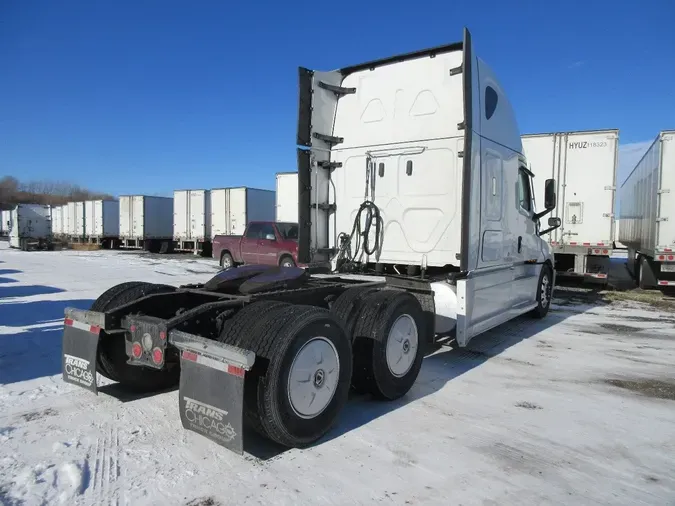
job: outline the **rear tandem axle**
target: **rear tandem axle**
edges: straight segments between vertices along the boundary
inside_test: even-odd
[[[420,370],[425,344],[433,338],[433,314],[421,308],[433,307],[433,296],[427,282],[405,280],[405,287],[395,278],[356,281],[335,276],[322,278],[310,277],[303,269],[260,266],[249,266],[223,271],[205,284],[176,287],[139,282],[121,283],[102,294],[88,311],[66,308],[63,342],[63,380],[97,393],[97,372],[127,389],[146,392],[157,391],[179,384],[179,407],[182,425],[238,453],[243,453],[243,427],[245,422],[263,436],[288,447],[302,447],[314,443],[331,428],[347,399],[349,388],[385,399],[396,399],[409,391]]]

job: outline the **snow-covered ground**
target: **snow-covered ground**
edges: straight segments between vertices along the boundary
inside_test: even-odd
[[[444,505],[607,504],[675,504],[675,317],[635,303],[594,304],[567,295],[559,299],[547,319],[538,322],[523,317],[475,339],[469,351],[442,348],[426,358],[418,382],[403,400],[386,404],[354,396],[334,429],[321,443],[309,449],[284,451],[253,437],[243,458],[181,428],[175,391],[138,399],[107,387],[98,397],[62,382],[60,375],[61,324],[65,306],[87,307],[104,290],[122,281],[137,280],[175,284],[207,280],[217,269],[212,261],[187,257],[180,259],[119,252],[23,252],[10,250],[0,246],[0,504],[129,504],[134,505],[317,504],[440,504]]]

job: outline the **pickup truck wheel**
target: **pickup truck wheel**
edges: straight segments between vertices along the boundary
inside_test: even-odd
[[[230,253],[226,252],[225,252],[221,254],[220,264],[223,269],[228,269],[234,267],[234,262],[233,258]]]
[[[282,267],[295,267],[295,263],[291,256],[286,255],[281,258],[280,261],[279,265]]]
[[[363,302],[364,308],[360,315],[354,331],[355,336],[354,349],[354,368],[352,385],[356,391],[363,393],[368,392],[380,399],[393,400],[401,397],[407,393],[415,382],[420,371],[424,354],[423,344],[427,341],[427,321],[419,301],[411,293],[395,290],[382,290],[367,297]]]
[[[279,307],[261,316],[259,311],[254,314],[258,323],[253,325],[251,339],[263,344],[262,355],[269,361],[265,373],[258,378],[256,400],[259,423],[267,436],[272,440],[287,447],[305,447],[315,442],[330,430],[347,400],[352,369],[351,343],[342,326],[329,311],[312,306],[293,305],[285,307]]]
[[[158,370],[126,364],[128,359],[126,354],[124,337],[120,334],[110,335],[101,330],[97,359],[97,369],[104,377],[118,382],[129,390],[140,392],[149,392],[163,389],[175,385],[179,380],[180,367],[178,363],[168,363],[166,370]],[[108,311],[148,295],[175,291],[175,287],[167,285],[154,284],[143,282],[128,282],[114,286],[102,294],[92,305],[91,310],[99,312]]]
[[[550,308],[552,296],[553,283],[551,267],[547,264],[543,264],[538,281],[536,296],[537,306],[530,314],[536,318],[544,318],[547,314]]]

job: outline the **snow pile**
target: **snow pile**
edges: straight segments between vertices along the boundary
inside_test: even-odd
[[[112,252],[59,252],[27,253],[0,249],[0,436],[0,504],[136,505],[321,504],[670,504],[675,496],[675,402],[669,398],[675,352],[675,318],[635,304],[602,306],[561,300],[545,320],[519,319],[475,339],[468,350],[442,348],[426,358],[417,383],[406,397],[390,404],[354,396],[334,428],[322,442],[309,449],[284,451],[253,436],[247,436],[243,458],[181,427],[176,390],[147,397],[129,395],[107,384],[98,396],[64,383],[60,376],[61,320],[65,306],[87,307],[102,291],[120,282],[135,280],[174,284],[205,281],[219,269],[213,260]]]

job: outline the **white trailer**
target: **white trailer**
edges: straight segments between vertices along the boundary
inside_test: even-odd
[[[85,221],[86,219],[84,202],[69,202],[67,205],[67,214],[68,216],[66,234],[68,240],[75,242],[82,242],[85,237]]]
[[[67,308],[63,337],[63,380],[97,393],[97,373],[117,381],[119,387],[148,392],[179,385],[177,400],[182,426],[241,454],[249,428],[285,447],[308,447],[330,432],[347,401],[350,387],[383,400],[398,400],[412,389],[429,345],[446,338],[462,348],[476,335],[527,312],[540,319],[549,312],[554,276],[550,247],[541,236],[560,223],[554,217],[548,231],[535,227],[545,213],[535,213],[531,179],[512,107],[491,68],[474,55],[468,29],[460,42],[328,72],[300,69],[298,138],[299,220],[299,255],[303,263],[334,267],[327,275],[311,274],[299,267],[254,266],[224,270],[205,283],[174,288],[140,281],[108,289],[95,303],[94,311]],[[545,183],[545,211],[555,208],[555,180]],[[427,275],[405,275],[407,265],[422,267]],[[372,274],[378,264],[383,275]]]
[[[555,268],[558,275],[583,277],[585,281],[603,284],[608,282],[610,259],[614,246],[614,213],[618,152],[618,130],[584,131],[522,135],[522,142],[531,170],[535,176],[534,181],[535,195],[541,195],[546,177],[557,179],[559,200],[553,216],[561,219],[562,225],[549,236],[555,259]]]
[[[156,196],[132,195],[134,196],[120,196],[119,203],[119,222],[121,246],[126,248],[143,249],[154,252],[168,252],[171,248],[173,237],[173,198]]]
[[[275,221],[275,191],[243,187],[236,187],[234,188],[211,189],[211,221],[212,227],[211,234],[212,238],[218,235],[243,235],[247,224],[251,221]]]
[[[101,200],[90,200],[84,202],[85,214],[85,240],[90,243],[99,244],[107,248],[111,248],[115,247],[119,239],[120,227],[120,208],[118,200]]]
[[[298,172],[281,172],[276,174],[276,222],[298,223]]]
[[[54,238],[59,238],[65,235],[64,218],[64,211],[67,211],[67,206],[58,205],[58,206],[51,206],[52,228],[52,234]]]
[[[50,208],[48,205],[26,204],[18,204],[10,213],[10,219],[9,242],[10,247],[21,249],[25,251],[32,248],[53,250],[51,218]]]
[[[675,286],[675,196],[675,130],[661,132],[625,181],[621,186],[620,197],[621,228],[619,234],[619,241],[626,246],[629,271],[634,275],[640,287],[644,289],[662,287]]]
[[[9,235],[9,224],[11,211],[7,210],[0,210],[0,236],[5,237]]]
[[[192,251],[195,255],[205,251],[210,256],[211,230],[211,221],[212,217],[211,204],[211,191],[203,189],[174,191],[174,207],[173,230],[174,248],[179,251]]]

